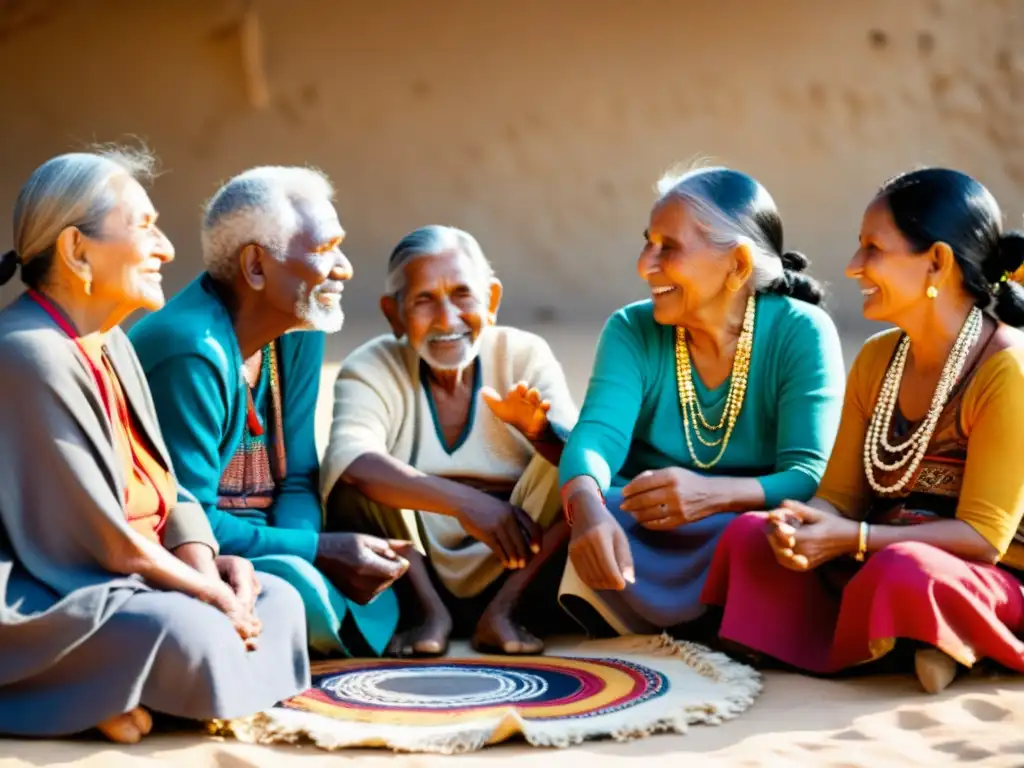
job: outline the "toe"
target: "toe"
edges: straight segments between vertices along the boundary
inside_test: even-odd
[[[957,664],[952,658],[937,649],[919,649],[915,656],[915,671],[921,685],[927,693],[934,694],[942,692],[955,679],[957,672]]]
[[[98,728],[108,739],[116,743],[125,744],[134,744],[139,742],[142,738],[142,734],[129,714],[125,714],[101,724]]]
[[[522,642],[522,653],[527,654],[537,654],[542,653],[544,649],[544,645],[542,641],[536,638],[530,638],[532,639]]]
[[[142,736],[146,736],[152,731],[153,723],[152,717],[148,711],[138,706],[129,713],[133,724]]]
[[[439,640],[433,639],[422,639],[414,645],[415,652],[421,654],[440,654],[443,650],[443,645]]]
[[[524,627],[516,626],[518,650],[514,651],[520,655],[540,653],[543,649],[543,642]]]

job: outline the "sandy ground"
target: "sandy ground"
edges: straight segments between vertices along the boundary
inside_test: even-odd
[[[302,766],[359,759],[361,768],[382,764],[407,768],[498,764],[527,755],[542,756],[550,766],[569,766],[583,761],[592,766],[635,764],[637,758],[697,757],[698,765],[771,766],[842,766],[939,765],[968,762],[986,766],[1024,766],[1024,678],[962,678],[937,698],[921,693],[913,677],[879,677],[846,681],[824,681],[776,672],[766,674],[764,691],[753,707],[737,719],[719,726],[694,726],[686,735],[661,735],[627,744],[592,741],[574,749],[545,754],[519,741],[460,757],[412,755],[395,756],[383,751],[348,751],[330,754],[312,747],[258,747],[191,734],[155,735],[136,747],[115,747],[97,740],[39,741],[0,741],[0,768],[71,764],[79,768],[112,768],[159,765],[231,768],[250,766]],[[563,329],[544,329],[552,347],[563,362],[574,396],[582,398],[592,359],[595,329]],[[339,356],[363,339],[381,331],[381,326],[347,327],[342,338],[333,340],[318,415],[318,441],[326,439],[331,409],[330,389]],[[844,339],[847,364],[862,338]]]
[[[768,673],[760,699],[743,716],[719,726],[694,726],[686,735],[660,735],[630,743],[590,742],[569,750],[541,751],[520,743],[508,743],[464,756],[393,755],[385,751],[357,750],[329,753],[310,747],[261,747],[188,734],[158,735],[135,747],[116,747],[97,741],[0,741],[0,768],[72,764],[80,768],[111,768],[164,765],[229,768],[252,766],[309,766],[358,759],[360,768],[386,764],[398,768],[437,768],[488,763],[493,766],[527,755],[539,756],[552,768],[574,765],[602,766],[635,765],[638,758],[697,758],[696,765],[771,766],[869,766],[941,765],[968,762],[981,766],[1024,766],[1024,679],[963,678],[937,697],[922,694],[911,676],[874,678],[849,681],[824,681],[779,673]]]

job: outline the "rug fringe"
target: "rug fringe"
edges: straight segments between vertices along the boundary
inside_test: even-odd
[[[659,635],[628,636],[585,643],[586,655],[625,653],[677,658],[703,677],[725,686],[730,692],[718,700],[699,707],[688,706],[639,722],[635,720],[636,713],[630,713],[632,722],[626,722],[618,728],[600,727],[575,728],[568,726],[563,734],[535,733],[529,721],[520,719],[524,738],[533,745],[560,748],[576,745],[589,738],[606,736],[622,743],[658,733],[671,732],[685,734],[692,724],[717,725],[734,718],[748,709],[763,689],[762,676],[758,671],[721,653],[695,642],[675,639],[665,632]]]
[[[382,723],[373,725],[374,735],[367,735],[367,723],[350,723],[296,710],[276,709],[239,719],[209,723],[208,732],[253,744],[312,743],[326,751],[352,747],[385,747],[397,752],[454,754],[472,751],[520,733],[530,745],[564,749],[592,738],[611,738],[622,743],[662,732],[686,733],[691,724],[718,725],[748,710],[763,688],[760,672],[721,653],[694,642],[674,639],[666,633],[659,635],[632,636],[585,642],[575,648],[560,650],[559,657],[594,658],[622,656],[659,657],[680,661],[709,683],[705,701],[698,705],[684,700],[689,692],[670,689],[646,719],[638,709],[627,709],[590,718],[535,721],[523,718],[513,709],[473,726],[463,722],[457,734],[447,727],[410,728]]]

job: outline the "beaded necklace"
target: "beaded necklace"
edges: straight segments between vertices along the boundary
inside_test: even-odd
[[[889,436],[910,346],[909,338],[904,335],[887,369],[870,421],[864,443],[863,460],[867,482],[877,494],[891,494],[901,492],[914,476],[926,452],[939,419],[951,392],[958,382],[970,352],[980,336],[983,322],[982,312],[975,306],[968,315],[946,360],[925,418],[907,439],[896,444],[890,444]],[[875,476],[875,469],[890,473],[905,466],[907,470],[893,485],[883,486]],[[890,463],[882,459],[882,451],[895,458]]]
[[[675,352],[678,394],[682,412],[684,434],[691,459],[699,469],[709,469],[720,461],[726,450],[744,401],[749,373],[756,308],[755,294],[748,298],[741,331],[734,356],[730,385],[721,419],[717,425],[711,425],[701,412],[693,383],[692,370],[687,346],[685,329],[677,326],[675,330]],[[716,456],[707,463],[698,458],[691,436],[691,423],[693,432],[701,443],[708,447],[720,447]],[[705,438],[701,430],[712,433],[721,432],[724,427],[724,434],[716,439]]]

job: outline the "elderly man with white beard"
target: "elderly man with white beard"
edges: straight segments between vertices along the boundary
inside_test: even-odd
[[[362,345],[344,361],[337,379],[330,443],[323,460],[322,485],[329,526],[414,541],[409,574],[402,584],[404,630],[392,640],[391,653],[401,656],[444,655],[450,635],[471,635],[477,650],[510,654],[540,653],[544,645],[533,632],[558,630],[557,588],[567,537],[557,489],[557,465],[564,439],[578,417],[561,368],[544,339],[516,328],[494,325],[503,289],[474,237],[453,227],[427,226],[408,234],[392,251],[381,308],[393,332]],[[516,610],[528,604],[530,615]]]
[[[202,245],[206,271],[158,311],[137,323],[129,334],[145,371],[180,486],[204,506],[222,553],[250,558],[257,570],[281,576],[296,587],[305,602],[310,649],[325,655],[380,655],[391,639],[398,620],[398,605],[390,585],[410,567],[401,553],[406,544],[361,534],[323,532],[314,420],[326,334],[342,328],[341,290],[354,271],[341,249],[345,233],[333,204],[334,190],[325,175],[306,168],[258,167],[232,178],[209,200],[202,223]],[[195,557],[192,565],[199,567],[210,558]]]

